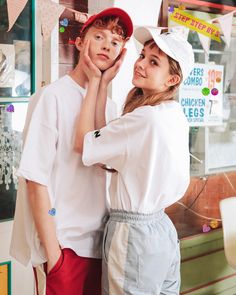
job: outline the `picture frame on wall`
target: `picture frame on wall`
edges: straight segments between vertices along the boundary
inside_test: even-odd
[[[0,16],[5,15],[5,20],[1,19],[0,32],[0,102],[9,101],[24,101],[30,97],[35,91],[35,32],[34,34],[35,28],[35,4],[33,0],[28,0],[27,3],[11,29],[8,32],[7,7],[7,0],[2,0],[0,3]]]

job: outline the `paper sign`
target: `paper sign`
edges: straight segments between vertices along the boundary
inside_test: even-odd
[[[190,126],[214,126],[222,124],[223,114],[223,66],[219,65],[209,64],[195,64],[193,69],[188,77],[182,83],[180,87],[179,94],[179,101],[188,120]]]
[[[192,30],[196,31],[216,41],[221,42],[220,35],[220,33],[218,27],[205,21],[198,18],[184,11],[177,8],[175,8],[174,12],[170,14],[170,19],[178,23],[187,27]]]
[[[7,0],[8,18],[9,26],[8,31],[10,31],[15,22],[24,8],[27,3],[28,0],[16,0],[18,1],[12,0]]]

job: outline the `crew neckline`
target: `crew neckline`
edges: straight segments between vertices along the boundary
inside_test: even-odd
[[[68,80],[72,82],[72,84],[82,92],[82,94],[85,94],[86,93],[86,89],[81,86],[75,81],[74,80],[69,74],[66,74],[65,77],[67,77]]]

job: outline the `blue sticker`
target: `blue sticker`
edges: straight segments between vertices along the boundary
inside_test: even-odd
[[[60,25],[65,26],[63,27],[67,27],[69,22],[67,18],[64,18],[64,19],[60,21]]]
[[[53,208],[49,210],[48,213],[49,215],[54,216],[55,216],[56,212],[56,210],[57,209]]]

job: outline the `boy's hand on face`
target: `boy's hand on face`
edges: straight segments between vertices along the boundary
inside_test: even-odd
[[[103,72],[102,77],[102,78],[101,82],[105,84],[106,85],[108,85],[112,79],[116,76],[122,64],[126,54],[127,50],[126,48],[123,48],[119,56],[115,61],[113,65],[114,66],[112,66]]]
[[[100,70],[92,61],[89,56],[89,52],[90,40],[86,40],[83,48],[80,52],[80,57],[82,60],[83,69],[88,78],[89,81],[93,79],[93,78],[98,79],[100,79],[102,74]]]
[[[48,259],[47,264],[47,274],[49,273],[56,264],[60,257],[62,253],[61,248],[60,250],[59,244],[54,250],[52,254]]]

